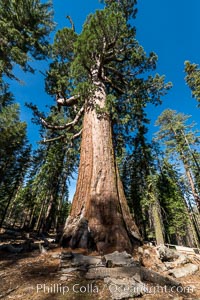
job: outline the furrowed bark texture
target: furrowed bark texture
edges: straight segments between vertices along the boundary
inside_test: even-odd
[[[93,105],[88,105],[85,111],[81,147],[81,151],[78,180],[75,194],[70,215],[67,219],[62,240],[62,245],[74,248],[81,247],[79,248],[95,249],[102,253],[111,252],[115,250],[131,252],[134,244],[138,244],[140,240],[139,232],[133,220],[128,207],[124,193],[123,188],[115,162],[112,139],[111,123],[108,115],[104,113],[98,114]],[[106,97],[103,86],[98,88],[93,97],[91,102],[97,104],[101,107],[105,107],[105,101]]]

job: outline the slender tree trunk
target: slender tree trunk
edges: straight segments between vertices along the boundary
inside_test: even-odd
[[[0,229],[3,225],[4,221],[6,217],[7,212],[11,202],[12,198],[11,196],[8,200],[7,204],[3,212],[0,223]]]
[[[7,204],[2,215],[0,223],[0,228],[2,227],[7,215],[7,213],[9,209],[11,203],[14,197],[17,193],[17,192],[21,186],[19,183],[15,183],[15,185],[11,194],[8,200],[7,199]],[[19,186],[17,189],[17,184],[19,184]]]
[[[39,231],[41,220],[42,222],[43,211],[44,213],[45,201],[47,200],[43,200],[41,206],[39,214],[38,218],[37,216],[37,221],[34,227],[35,232],[36,231]]]
[[[163,228],[162,217],[160,208],[160,204],[158,200],[156,188],[154,180],[152,180],[151,185],[150,183],[148,187],[149,191],[149,194],[148,192],[149,197],[150,209],[150,214],[152,217],[153,225],[153,229],[155,233],[156,243],[158,245],[164,244],[164,239]],[[150,173],[151,175],[151,172]]]
[[[186,174],[187,177],[190,185],[193,196],[197,205],[198,210],[200,211],[200,197],[197,192],[193,178],[192,174],[190,170],[190,168],[188,164],[188,159],[185,155],[183,150],[180,150],[179,152],[182,162],[183,162]],[[185,141],[189,150],[190,150],[190,154],[192,154],[192,152],[190,148],[189,144],[184,134],[182,132]],[[172,128],[171,129],[174,135],[178,146],[177,135],[176,131]],[[193,158],[197,164],[197,167],[199,167],[199,166],[194,156],[193,157]]]
[[[188,166],[185,162],[184,164],[185,168],[187,177],[192,191],[193,196],[195,200],[199,211],[200,211],[200,198],[196,190],[194,180],[193,182],[193,178]]]
[[[34,205],[31,209],[29,219],[30,217],[28,226],[29,230],[32,230],[34,226],[33,225],[33,221],[36,208],[36,205]]]
[[[186,240],[188,244],[189,247],[197,247],[197,248],[199,247],[199,243],[197,234],[193,223],[192,219],[188,213],[189,217],[189,223],[187,224],[186,233]]]
[[[57,208],[57,212],[55,216],[55,221],[54,232],[56,232],[58,227],[58,221],[60,216],[60,212],[62,200],[62,198],[60,198],[58,204]]]
[[[65,200],[66,186],[66,182],[68,175],[67,177],[67,173],[66,172],[62,179],[61,187],[61,191],[57,207],[57,213],[55,215],[55,222],[54,231],[56,232],[58,228],[59,224],[59,223],[61,212],[62,205],[63,205]]]
[[[192,157],[199,172],[200,172],[200,166],[195,155],[194,154],[194,150],[193,152],[190,146],[189,142],[186,136],[183,131],[181,131],[183,136],[184,136],[184,139],[187,146]]]
[[[43,227],[42,231],[43,229],[43,232],[48,232],[48,231],[50,228],[50,224],[51,214],[53,213],[52,211],[53,203],[55,200],[54,195],[51,193],[49,196],[50,199],[47,207],[47,210],[44,217]]]
[[[157,245],[165,244],[164,243],[163,226],[162,227],[161,216],[161,215],[158,201],[155,198],[155,203],[152,204],[152,213],[154,226],[156,241]]]
[[[106,100],[105,87],[99,83],[99,87],[96,91],[93,98],[89,100],[90,104],[85,109],[81,147],[81,152],[78,179],[75,195],[73,201],[70,215],[67,219],[62,240],[63,244],[74,248],[78,247],[90,249],[95,249],[99,251],[108,252],[116,250],[126,250],[130,253],[134,244],[140,240],[139,232],[130,214],[115,161],[113,148],[111,124],[110,119],[107,113],[97,113],[94,107],[97,105],[104,109]]]

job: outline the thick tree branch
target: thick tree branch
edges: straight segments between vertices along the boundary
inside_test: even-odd
[[[116,55],[105,57],[104,62],[106,64],[110,63],[111,62],[117,62],[122,63],[126,61],[126,58],[117,58],[117,56]]]
[[[74,134],[72,138],[71,139],[73,140],[77,138],[81,135],[83,130],[81,129],[78,133]]]
[[[47,129],[58,130],[62,130],[73,127],[74,126],[77,124],[84,111],[84,107],[83,105],[77,114],[73,121],[63,125],[53,125],[48,123],[45,119],[41,118],[40,119],[42,123]]]
[[[58,94],[56,97],[56,101],[59,107],[60,106],[71,106],[76,103],[77,103],[78,100],[80,96],[73,96],[67,99],[66,98],[61,96]]]
[[[123,60],[117,57],[120,55],[124,52],[126,52],[126,48],[123,48],[119,49],[112,49],[108,51],[107,48],[105,52],[104,63],[108,63],[114,61],[119,62],[123,62],[124,60],[123,58]]]
[[[41,143],[53,142],[54,141],[60,140],[65,138],[66,136],[64,133],[63,135],[53,138],[48,139],[44,138],[44,139]]]
[[[109,70],[119,77],[119,78],[124,84],[128,84],[124,79],[122,73],[120,72],[116,69],[110,66],[105,66],[103,67],[107,70]]]
[[[63,135],[56,137],[48,139],[44,138],[44,140],[40,143],[45,143],[52,142],[66,138],[66,134],[63,134]],[[82,128],[78,133],[74,134],[70,139],[71,141],[74,140],[79,137],[82,133]]]

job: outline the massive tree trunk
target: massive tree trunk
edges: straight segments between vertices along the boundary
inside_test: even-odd
[[[138,244],[140,240],[139,232],[135,224],[129,211],[121,182],[115,161],[112,138],[112,132],[110,119],[108,114],[104,112],[97,113],[95,106],[97,105],[101,108],[105,107],[106,96],[104,84],[98,82],[98,88],[91,99],[89,99],[85,107],[85,112],[84,117],[79,170],[76,190],[71,209],[70,215],[67,219],[62,240],[62,245],[74,248],[79,248],[94,249],[100,252],[110,252],[116,250],[120,251],[124,250],[131,252],[134,244]]]

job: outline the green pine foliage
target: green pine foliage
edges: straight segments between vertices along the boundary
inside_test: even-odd
[[[26,134],[26,123],[20,121],[20,116],[19,105],[14,102],[14,96],[10,93],[8,84],[4,81],[7,77],[11,79],[17,79],[13,72],[14,67],[18,65],[25,71],[34,71],[30,64],[33,59],[43,59],[47,57],[49,50],[49,42],[48,37],[53,27],[51,3],[42,3],[38,0],[21,0],[17,1],[13,0],[1,0],[0,3],[0,59],[0,193],[1,209],[0,213],[1,217],[0,221],[2,226],[8,212],[12,209],[13,205],[23,183],[28,166],[29,168],[30,150],[30,145],[28,145]],[[22,205],[21,210],[24,210]]]
[[[186,229],[189,222],[189,218],[188,217],[186,201],[184,195],[181,185],[180,179],[181,175],[176,171],[170,163],[164,160],[161,167],[161,172],[159,175],[157,180],[158,198],[160,202],[161,209],[165,231],[165,237],[167,242],[173,244],[185,244],[187,232]]]
[[[188,120],[190,116],[181,113],[177,113],[176,111],[168,109],[163,112],[159,117],[156,123],[160,128],[158,133],[156,139],[161,140],[165,143],[166,147],[166,153],[174,157],[180,162],[182,162],[188,177],[188,182],[191,187],[192,192],[195,199],[198,205],[200,199],[196,189],[199,181],[198,180],[199,175],[196,173],[200,171],[199,159],[198,155],[199,151],[199,142],[198,133],[193,128],[195,124],[188,124]],[[196,177],[197,183],[194,180],[194,176]]]
[[[189,61],[185,61],[185,69],[186,75],[185,79],[187,84],[191,90],[192,94],[192,95],[198,102],[198,107],[200,107],[200,70],[198,65],[190,62]]]
[[[42,133],[47,141],[49,139],[53,141],[41,145],[32,159],[32,164],[29,170],[27,179],[25,184],[19,192],[12,210],[12,221],[18,216],[21,221],[21,226],[27,229],[33,229],[39,232],[46,232],[56,227],[61,224],[63,225],[70,208],[70,204],[68,201],[68,192],[69,180],[74,172],[76,171],[78,159],[76,148],[73,148],[62,139],[57,139],[57,134],[48,130]],[[55,113],[52,107],[52,113],[50,118],[55,121],[59,118],[60,122],[63,116],[63,112],[53,114]]]
[[[199,156],[198,158],[199,148],[199,132],[193,128],[197,124],[191,123],[189,125],[188,121],[191,116],[182,113],[178,113],[173,110],[167,109],[161,114],[155,124],[160,127],[159,131],[156,135],[156,139],[164,142],[166,149],[167,154],[177,158],[177,159],[181,159],[183,163],[188,165],[191,169],[194,168],[196,172],[200,171]]]
[[[13,102],[13,95],[9,91],[7,85],[1,82],[0,89],[1,87],[0,96],[0,200],[1,204],[0,213],[1,216],[0,221],[1,226],[4,221],[6,213],[18,190],[23,181],[26,171],[29,165],[30,151],[30,146],[27,141],[26,132],[26,124],[20,121],[19,114],[19,105],[11,102]]]
[[[150,225],[148,221],[149,219],[149,215],[147,207],[143,201],[146,196],[146,192],[148,188],[147,180],[153,163],[151,155],[151,148],[150,143],[149,145],[145,139],[145,143],[141,146],[141,140],[137,134],[134,140],[133,149],[130,155],[127,155],[122,163],[122,169],[121,176],[125,192],[129,206],[134,216],[136,223],[138,226],[144,239],[147,240],[148,238],[149,227]]]
[[[5,75],[11,78],[15,77],[13,73],[13,68],[16,64],[22,67],[23,71],[34,71],[29,63],[32,58],[39,59],[44,59],[48,53],[48,41],[47,37],[53,28],[51,4],[50,2],[46,3],[42,3],[38,0],[0,0],[0,13],[1,17],[0,22],[0,34],[1,38],[0,47],[0,76]]]
[[[135,129],[135,118],[138,102],[143,109],[149,102],[157,105],[161,102],[161,98],[172,85],[164,83],[164,77],[157,74],[152,75],[156,67],[157,57],[153,52],[147,55],[142,47],[136,39],[136,31],[134,27],[132,18],[136,11],[135,5],[137,1],[106,1],[106,5],[104,9],[98,10],[93,14],[89,15],[80,34],[76,33],[74,24],[70,18],[71,26],[61,29],[56,33],[52,50],[52,58],[53,60],[47,73],[46,86],[46,91],[50,94],[54,96],[58,94],[67,99],[73,96],[78,98],[75,105],[66,105],[65,110],[69,122],[73,120],[82,105],[88,105],[89,96],[93,94],[96,88],[95,84],[99,81],[105,84],[107,97],[106,106],[103,110],[95,107],[99,114],[104,113],[108,113],[112,121],[114,137],[115,149],[125,147],[127,143],[131,144],[131,137],[132,133]]]

